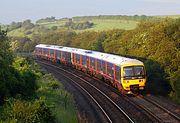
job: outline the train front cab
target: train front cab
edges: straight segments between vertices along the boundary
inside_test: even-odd
[[[128,91],[126,92],[130,93],[134,91],[139,91],[144,90],[145,85],[146,81],[146,74],[144,66],[141,64],[137,65],[139,64],[130,64],[132,65],[127,65],[121,66],[121,76],[122,74],[121,79],[122,85],[125,91]]]

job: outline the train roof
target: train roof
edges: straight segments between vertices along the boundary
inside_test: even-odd
[[[82,49],[78,48],[74,48],[61,46],[54,45],[38,44],[40,45],[36,45],[36,47],[43,48],[55,49],[56,50],[70,52],[79,54],[88,56],[98,59],[102,60],[118,65],[133,64],[143,64],[142,62],[136,59],[133,59],[120,56],[106,53],[104,53],[96,51]]]

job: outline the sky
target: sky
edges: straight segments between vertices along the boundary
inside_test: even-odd
[[[31,19],[33,23],[39,19],[53,16],[57,18],[71,17],[76,16],[82,16],[103,15],[180,15],[180,0],[0,0],[0,23],[3,24],[9,24],[14,21],[17,22],[22,21],[27,19]]]

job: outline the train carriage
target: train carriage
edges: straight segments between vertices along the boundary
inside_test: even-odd
[[[142,90],[144,90],[145,85],[146,81],[146,75],[144,65],[141,61],[134,59],[132,59],[115,55],[94,51],[76,48],[67,47],[52,45],[51,45],[40,44],[36,46],[36,53],[37,57],[63,63],[66,64],[70,64],[76,68],[77,69],[81,70],[90,74],[91,75],[100,77],[109,82],[114,86],[120,90],[121,92],[130,93],[133,91]]]

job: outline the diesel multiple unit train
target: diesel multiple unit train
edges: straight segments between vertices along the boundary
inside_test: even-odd
[[[75,68],[83,71],[99,78],[101,78],[106,81],[110,83],[119,90],[124,93],[128,94],[133,92],[134,91],[144,90],[145,85],[146,81],[146,74],[144,65],[141,61],[134,59],[132,59],[111,54],[88,50],[76,48],[67,47],[54,45],[38,44],[40,45],[36,45],[36,55],[38,58],[50,60],[56,62],[61,63],[75,67]]]

